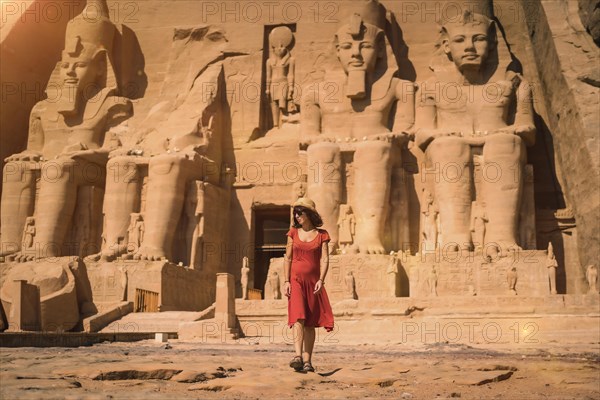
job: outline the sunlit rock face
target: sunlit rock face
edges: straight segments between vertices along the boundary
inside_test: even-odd
[[[49,288],[62,295],[70,324],[59,321],[57,330],[84,329],[128,310],[200,310],[214,303],[217,272],[234,274],[236,297],[281,300],[285,275],[281,262],[292,217],[289,205],[302,196],[313,199],[331,237],[328,291],[333,300],[348,302],[368,298],[478,296],[544,296],[597,292],[597,255],[599,250],[598,55],[595,1],[570,2],[482,0],[465,6],[445,0],[430,7],[417,2],[355,1],[280,2],[268,6],[253,2],[148,1],[133,3],[105,0],[90,0],[52,25],[43,2],[22,3],[23,10],[2,10],[21,17],[2,26],[2,126],[3,160],[2,214],[2,303],[6,304],[4,328],[22,323],[39,330],[54,316],[46,305],[33,313],[31,304],[46,304]],[[52,63],[36,61],[40,42]],[[50,286],[42,277],[52,273],[58,276]],[[32,82],[42,88],[34,94],[26,89]],[[25,45],[34,36],[36,45]]]

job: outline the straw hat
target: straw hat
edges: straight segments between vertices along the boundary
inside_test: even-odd
[[[296,200],[292,206],[293,207],[303,207],[317,213],[315,203],[310,199],[306,197],[301,197]]]

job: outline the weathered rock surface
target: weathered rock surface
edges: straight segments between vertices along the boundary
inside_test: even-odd
[[[592,37],[597,45],[600,46],[600,1],[596,0],[579,0],[579,13],[581,17],[582,22],[586,29]]]
[[[597,345],[575,344],[569,348],[548,342],[538,347],[518,346],[509,351],[498,351],[496,346],[473,347],[439,343],[432,346],[402,344],[374,345],[359,343],[351,345],[318,345],[313,360],[316,373],[295,373],[287,365],[293,354],[292,346],[263,343],[255,344],[244,339],[232,345],[173,341],[169,351],[162,344],[146,341],[131,344],[115,343],[70,349],[56,348],[35,349],[31,348],[1,349],[0,398],[41,398],[154,399],[196,397],[212,399],[326,398],[330,399],[373,398],[525,398],[529,399],[556,398],[597,398],[600,394],[597,379],[599,358]]]

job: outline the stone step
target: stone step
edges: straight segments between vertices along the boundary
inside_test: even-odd
[[[202,312],[168,311],[170,312],[140,313],[131,313],[116,321],[110,324],[101,330],[102,333],[125,332],[136,332],[140,333],[147,332],[159,332],[172,333],[177,332],[181,322],[192,322],[201,318],[206,314]]]
[[[598,315],[600,300],[599,295],[559,295],[537,296],[511,296],[467,296],[374,298],[361,298],[354,300],[331,301],[332,309],[336,318],[343,317],[351,318],[373,317],[412,316],[416,315],[441,317],[446,316],[452,317],[459,315],[552,315],[575,314],[582,315],[591,314]],[[275,319],[287,315],[288,308],[287,299],[275,300],[246,300],[236,299],[236,314],[240,319],[249,318]]]

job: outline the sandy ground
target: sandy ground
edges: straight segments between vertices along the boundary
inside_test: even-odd
[[[216,344],[170,340],[168,344],[149,340],[135,343],[103,343],[89,347],[69,348],[0,348],[0,399],[167,399],[188,398],[211,399],[259,399],[300,398],[331,399],[365,398],[414,399],[456,398],[479,399],[600,399],[600,352],[598,343],[569,346],[552,345],[546,348],[479,348],[458,344],[389,344],[317,345],[314,359],[315,373],[296,373],[287,365],[294,354],[291,345],[245,340],[232,344]]]

